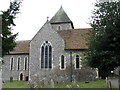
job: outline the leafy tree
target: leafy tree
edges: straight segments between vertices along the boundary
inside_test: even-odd
[[[9,7],[6,11],[2,11],[2,57],[7,54],[9,54],[9,51],[13,50],[13,48],[14,48],[16,44],[15,41],[16,37],[18,34],[19,33],[13,34],[12,32],[13,28],[11,27],[16,26],[14,22],[14,18],[15,19],[17,14],[19,13],[21,1],[20,0],[16,0],[12,2],[10,2],[10,6]]]
[[[95,3],[96,9],[94,9],[92,19],[90,23],[93,29],[90,34],[90,39],[87,41],[89,41],[88,46],[89,44],[89,49],[86,51],[85,56],[85,63],[90,66],[96,68],[98,68],[99,72],[99,75],[103,78],[104,78],[110,75],[110,71],[114,69],[115,67],[120,66],[120,2],[106,2],[102,3]]]

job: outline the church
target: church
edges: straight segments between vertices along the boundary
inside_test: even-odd
[[[3,81],[16,80],[20,80],[31,81],[33,82],[37,80],[41,82],[41,81],[45,79],[49,80],[52,79],[57,82],[61,82],[80,81],[90,81],[94,80],[98,78],[98,73],[97,69],[95,69],[88,67],[81,63],[84,57],[84,51],[88,49],[87,42],[86,38],[88,37],[88,33],[90,32],[91,28],[87,28],[75,29],[73,23],[68,16],[62,7],[61,7],[51,19],[52,20],[47,20],[45,23],[32,39],[33,40],[30,40],[16,41],[16,46],[13,51],[12,51],[7,55],[5,55],[4,60],[3,71],[2,75]],[[27,37],[27,32],[26,35]]]

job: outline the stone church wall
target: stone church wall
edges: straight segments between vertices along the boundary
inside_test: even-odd
[[[95,77],[97,77],[97,74],[96,69],[95,69],[88,67],[84,66],[86,65],[82,65],[82,67],[78,69],[75,69],[75,65],[74,60],[75,55],[72,55],[73,61],[72,59],[73,63],[72,68],[71,70],[70,60],[70,56],[69,53],[65,55],[66,59],[66,68],[65,70],[61,70],[60,67],[60,65],[58,64],[51,70],[45,70],[47,71],[43,70],[42,72],[41,68],[40,71],[41,72],[45,74],[41,75],[40,73],[37,73],[31,78],[32,82],[36,83],[35,82],[43,83],[44,79],[47,79],[49,82],[51,79],[55,80],[53,81],[57,83],[66,82],[71,82],[71,74],[72,76],[72,81],[78,82],[81,81],[93,81],[99,79]],[[77,55],[83,54],[81,53],[77,53]],[[72,75],[71,73],[72,70]],[[75,52],[74,54],[76,54]]]
[[[26,57],[30,57],[27,55],[6,55],[4,58],[4,63],[2,69],[2,73],[3,71],[2,76],[3,81],[9,81],[11,76],[12,78],[13,76],[13,80],[19,80],[20,78],[20,73],[24,74],[23,75],[23,80],[25,80],[25,77],[28,76],[28,72],[29,74],[28,69],[27,67],[27,70],[24,70],[24,58]],[[20,70],[17,70],[17,58],[20,57],[21,59],[20,66]],[[10,70],[10,60],[13,56],[14,60],[13,67],[13,70]]]
[[[52,24],[52,28],[55,30],[65,30],[72,29],[71,23],[65,23],[63,24]]]
[[[44,80],[46,77],[48,80],[52,79],[57,82],[69,82],[71,77],[70,58],[70,52],[68,52],[64,50],[65,46],[63,45],[65,45],[64,41],[54,29],[52,29],[52,27],[49,22],[46,22],[45,24],[36,35],[32,40],[30,44],[30,80],[33,82],[39,81],[40,82]],[[76,81],[88,81],[95,80],[96,74],[95,70],[87,67],[82,67],[79,69],[75,69],[75,64],[74,66],[75,60],[75,56],[78,55],[82,58],[83,57],[83,53],[80,51],[72,52],[72,62],[73,64],[72,69],[73,67],[72,73],[73,79]],[[47,41],[51,43],[53,51],[52,56],[53,64],[52,69],[44,69],[40,67],[41,63],[41,45],[46,41]],[[65,67],[67,67],[63,70],[60,69],[60,63],[61,55],[64,55],[65,59]]]
[[[37,74],[41,76],[41,77],[46,75],[46,74],[48,75],[52,73],[51,70],[52,72],[54,67],[55,68],[58,64],[59,66],[59,58],[62,54],[65,55],[66,53],[64,51],[64,41],[59,35],[56,31],[53,30],[50,24],[51,23],[46,22],[46,23],[37,34],[33,39],[30,44],[30,79],[32,79],[36,73]],[[40,63],[41,57],[41,45],[46,41],[47,41],[51,43],[53,53],[52,54],[52,60],[53,64],[52,65],[52,69],[46,70],[40,68],[41,62]]]

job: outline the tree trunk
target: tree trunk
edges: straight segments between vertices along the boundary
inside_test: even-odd
[[[110,76],[110,70],[102,69],[98,69],[99,71],[99,75],[101,78],[102,79],[106,79],[106,77]]]

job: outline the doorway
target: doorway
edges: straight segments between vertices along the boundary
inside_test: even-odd
[[[29,77],[27,75],[25,78],[25,81],[28,81],[29,79]]]
[[[20,76],[20,80],[23,80],[23,74],[21,72]]]

